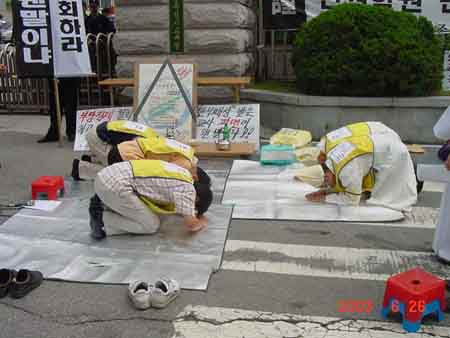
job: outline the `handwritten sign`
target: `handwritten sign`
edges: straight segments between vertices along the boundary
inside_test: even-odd
[[[106,121],[119,120],[127,120],[131,115],[132,111],[132,107],[122,107],[118,108],[105,108],[86,110],[81,110],[77,112],[76,132],[76,136],[74,146],[74,151],[88,151],[89,147],[86,141],[86,134],[91,128],[95,128],[99,124]]]
[[[200,142],[209,143],[214,143],[218,138],[225,123],[231,128],[230,137],[232,142],[239,143],[255,143],[258,150],[259,149],[260,127],[259,129],[260,112],[260,108],[259,104],[245,104],[241,105],[204,105],[199,107],[197,126],[197,138]]]
[[[169,130],[174,131],[176,140],[186,143],[192,138],[192,116],[187,103],[173,74],[168,66],[164,67],[160,77],[151,90],[150,94],[135,121],[148,125],[151,125],[156,131],[165,136]],[[134,103],[136,109],[141,103],[163,65],[162,63],[142,63],[136,64],[135,79],[136,83],[135,87],[136,89]],[[181,86],[191,106],[195,109],[197,100],[195,83],[196,69],[194,63],[181,63],[171,62]]]

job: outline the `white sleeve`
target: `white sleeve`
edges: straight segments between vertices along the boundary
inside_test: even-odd
[[[321,152],[325,153],[325,141],[326,135],[324,138],[323,136],[317,145],[317,147]]]
[[[364,177],[367,175],[371,167],[371,155],[364,155],[350,161],[340,172],[339,180],[346,191],[339,193],[332,193],[327,195],[325,201],[328,203],[343,205],[358,205],[360,202],[362,191],[362,185]]]

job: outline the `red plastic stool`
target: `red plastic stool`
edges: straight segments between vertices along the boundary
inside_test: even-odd
[[[445,281],[427,272],[420,268],[416,268],[389,278],[387,282],[383,303],[382,316],[385,317],[392,311],[402,313],[403,319],[403,328],[409,332],[415,332],[419,329],[423,317],[432,313],[437,313],[439,321],[443,319],[443,312],[446,308],[445,291]]]
[[[38,193],[46,193],[49,200],[56,200],[58,195],[58,190],[61,190],[61,192],[64,192],[64,180],[62,176],[42,176],[32,182],[32,199],[36,199]]]

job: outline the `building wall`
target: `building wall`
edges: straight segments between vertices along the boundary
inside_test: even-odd
[[[236,76],[251,75],[254,71],[254,49],[256,17],[252,9],[252,0],[184,0],[185,55],[197,61],[200,76]],[[133,65],[135,61],[142,60],[149,57],[169,54],[169,17],[168,0],[119,0],[115,2],[117,7],[116,16],[118,32],[115,38],[115,45],[119,54],[117,70],[118,76],[129,77],[133,75]],[[208,90],[208,96],[224,96],[224,91]]]

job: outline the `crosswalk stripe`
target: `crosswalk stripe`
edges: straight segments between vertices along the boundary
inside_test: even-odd
[[[402,228],[407,228],[428,229],[435,229],[436,225],[431,223],[423,224],[403,223],[397,222],[399,223],[388,223],[376,222],[372,223],[356,222],[351,222],[351,224],[378,227],[382,227],[397,228],[395,227]]]
[[[423,191],[432,192],[443,192],[445,189],[445,183],[437,182],[426,181],[424,182]]]
[[[275,338],[294,337],[323,338],[372,338],[377,337],[404,338],[406,333],[402,328],[400,323],[386,322],[371,320],[357,320],[320,316],[308,316],[296,314],[282,314],[239,309],[201,306],[187,306],[177,317],[173,323],[176,334],[171,338],[209,338],[266,337]],[[450,332],[448,327],[427,325],[422,325],[419,332],[406,335],[412,338],[430,338],[434,337],[449,338]]]
[[[450,275],[449,269],[435,260],[433,254],[428,252],[403,251],[323,246],[300,245],[234,240],[228,240],[225,249],[225,256],[222,265],[222,269],[229,270],[283,274],[306,276],[370,280],[385,280],[392,275],[419,266],[430,272],[447,279]]]

